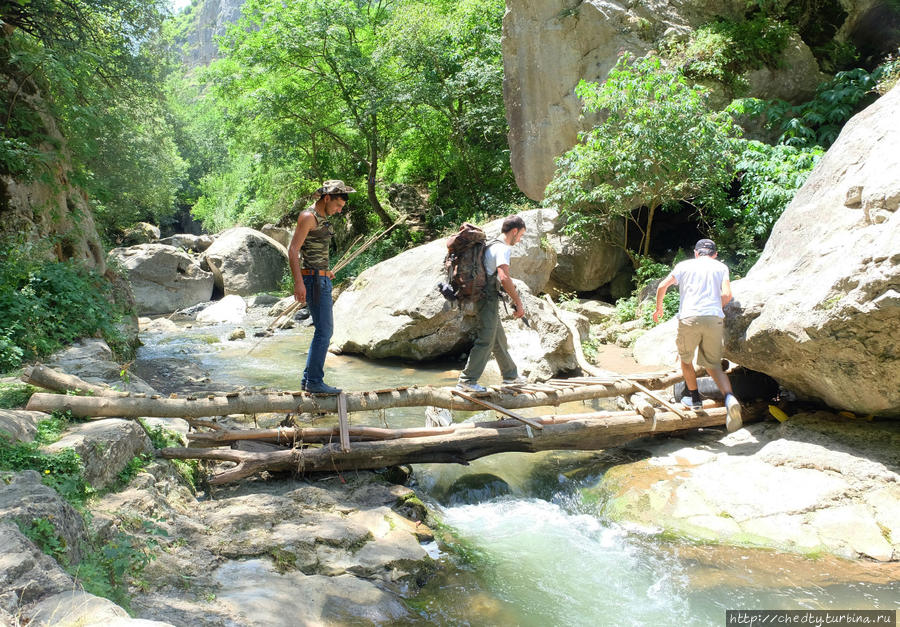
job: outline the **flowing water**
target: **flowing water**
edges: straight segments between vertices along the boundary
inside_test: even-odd
[[[440,564],[437,574],[408,602],[422,617],[417,623],[449,625],[725,625],[725,609],[891,609],[900,607],[899,570],[827,557],[816,559],[769,551],[701,545],[669,539],[607,521],[597,514],[596,505],[581,499],[581,487],[593,485],[611,463],[628,461],[626,452],[548,452],[536,454],[508,453],[477,460],[466,466],[451,464],[424,464],[414,467],[413,486],[439,509],[447,531],[438,533],[441,543],[428,547]],[[182,359],[215,381],[292,390],[298,388],[312,329],[296,329],[262,340],[225,341],[229,326],[187,328],[176,334],[146,336],[137,360]],[[354,357],[328,355],[326,381],[352,392],[404,385],[453,385],[460,363],[426,364],[370,361]],[[421,426],[425,421],[421,407],[352,415],[352,422],[395,427]],[[565,413],[596,409],[602,402],[564,406]],[[469,419],[472,414],[458,413],[455,420]]]

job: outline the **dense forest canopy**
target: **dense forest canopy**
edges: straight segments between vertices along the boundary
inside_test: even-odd
[[[468,220],[481,221],[532,206],[516,187],[510,165],[503,91],[501,31],[505,2],[494,0],[246,0],[239,18],[216,42],[219,51],[212,63],[196,66],[183,63],[185,40],[204,4],[199,0],[173,16],[162,0],[12,0],[1,4],[0,66],[5,86],[1,93],[0,176],[19,181],[46,181],[56,159],[71,160],[73,182],[86,192],[106,245],[113,247],[137,221],[150,221],[173,233],[191,216],[211,233],[234,225],[291,224],[323,178],[342,178],[361,191],[352,198],[343,237],[373,232],[395,221],[406,210],[397,199],[413,194],[424,209],[420,220],[396,229],[347,270],[349,274]],[[598,122],[560,161],[546,203],[560,210],[571,232],[590,234],[618,215],[632,223],[627,248],[640,283],[672,261],[679,245],[657,235],[653,225],[677,213],[696,235],[712,235],[739,275],[754,263],[774,223],[817,160],[849,118],[895,82],[900,64],[882,45],[840,36],[835,16],[810,1],[747,2],[745,15],[712,20],[685,38],[660,40],[652,59],[621,58],[607,83],[582,83],[577,89],[586,111],[598,113]],[[764,101],[747,97],[745,72],[772,63],[795,35],[806,41],[829,76],[809,102]],[[49,349],[25,338],[20,303],[29,288],[32,319],[53,294],[32,289],[41,270],[7,242],[0,277],[0,344],[18,349],[0,368]],[[897,3],[886,2],[881,27],[896,36]],[[48,134],[45,117],[55,119],[62,138]]]

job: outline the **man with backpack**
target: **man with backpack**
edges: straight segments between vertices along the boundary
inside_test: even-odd
[[[348,199],[348,194],[357,191],[340,180],[328,180],[317,190],[318,198],[315,203],[299,215],[294,233],[288,249],[289,264],[294,284],[294,299],[300,303],[307,303],[315,329],[309,350],[301,384],[303,391],[316,394],[339,394],[341,390],[324,383],[324,364],[333,330],[332,295],[332,281],[334,274],[329,269],[329,246],[334,233],[328,218],[341,212]]]
[[[729,433],[742,427],[741,407],[733,392],[728,376],[722,370],[724,316],[723,308],[732,298],[728,267],[717,260],[717,249],[715,243],[709,239],[701,239],[695,245],[694,258],[678,263],[657,287],[656,309],[653,315],[654,322],[658,323],[663,313],[663,301],[665,293],[670,286],[678,284],[680,299],[678,317],[679,322],[676,341],[686,388],[685,395],[680,401],[687,409],[694,410],[703,408],[693,363],[693,356],[696,349],[698,362],[705,367],[724,397],[727,410],[726,428]]]
[[[456,388],[462,391],[475,392],[487,391],[478,382],[492,353],[497,361],[505,385],[520,382],[516,365],[509,354],[505,333],[500,322],[499,303],[501,286],[514,304],[514,318],[523,318],[524,307],[510,275],[511,248],[521,240],[526,230],[524,220],[516,215],[506,218],[502,224],[500,236],[484,245],[483,260],[486,282],[480,296],[475,302],[478,325],[478,336],[469,354],[466,366],[460,374]]]

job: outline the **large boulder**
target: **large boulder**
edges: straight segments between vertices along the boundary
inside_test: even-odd
[[[333,345],[343,352],[361,353],[372,358],[398,357],[425,360],[469,350],[475,334],[475,319],[449,304],[436,290],[437,283],[446,278],[442,265],[446,250],[445,240],[437,240],[405,252],[368,269],[338,298],[334,309],[335,325]],[[575,367],[570,335],[544,302],[532,295],[546,284],[555,260],[555,253],[540,243],[553,228],[554,211],[534,210],[521,214],[527,225],[526,236],[512,249],[511,272],[522,294],[533,329],[528,329],[510,317],[504,321],[512,354],[523,372],[530,372],[537,376],[548,376]],[[484,226],[489,238],[499,233],[502,219]]]
[[[56,561],[41,551],[32,541],[25,537],[13,521],[0,519],[0,597],[0,619],[4,618],[2,612],[16,616],[20,614],[22,607],[48,595],[60,593],[73,588],[75,583]],[[22,624],[18,622],[1,622],[5,625]]]
[[[746,367],[763,372],[802,396],[819,399],[831,406],[863,414],[900,415],[900,270],[900,182],[896,174],[900,169],[900,89],[894,89],[849,121],[833,146],[829,149],[776,224],[761,257],[745,278],[734,283],[735,302],[726,309],[726,357]]]
[[[182,233],[172,235],[158,240],[157,243],[169,245],[189,251],[198,252],[203,252],[212,245],[214,238],[210,235],[198,235]]]
[[[558,227],[556,232],[548,237],[548,241],[557,254],[557,264],[551,273],[551,285],[554,290],[562,292],[576,291],[581,292],[592,291],[611,281],[627,261],[624,249],[625,226],[623,221],[617,221],[608,237],[590,237],[566,235]]]
[[[216,287],[226,295],[233,294],[244,296],[260,292],[277,290],[288,265],[288,258],[286,248],[270,237],[258,231],[244,227],[236,227],[220,233],[213,244],[204,252],[203,263],[214,274]]]
[[[109,254],[111,258],[116,260],[126,269],[131,283],[138,312],[143,315],[167,313],[210,300],[213,288],[213,275],[203,270],[189,254],[175,247],[161,244],[143,244],[130,247],[113,249]]]
[[[684,37],[701,25],[720,17],[739,19],[747,9],[743,0],[714,0],[646,3],[591,0],[574,3],[567,0],[507,0],[503,24],[504,96],[509,127],[510,160],[519,188],[532,199],[542,200],[545,188],[554,175],[556,160],[576,143],[579,132],[592,128],[599,118],[582,112],[582,103],[574,93],[579,80],[604,81],[622,53],[640,57],[659,47],[661,40]],[[807,47],[798,37],[794,37],[773,69],[756,71],[747,77],[751,96],[778,97],[791,101],[801,101],[810,94],[820,76],[815,60]]]
[[[786,423],[769,422],[753,424],[720,439],[711,432],[685,435],[683,439],[670,438],[655,444],[641,443],[653,456],[646,460],[611,468],[590,492],[600,499],[602,515],[620,522],[641,525],[663,533],[697,541],[763,548],[812,555],[830,553],[844,558],[897,561],[900,557],[900,425],[894,421],[871,423],[849,420],[826,412],[793,415]]]

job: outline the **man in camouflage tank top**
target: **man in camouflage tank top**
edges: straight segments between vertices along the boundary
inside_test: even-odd
[[[296,301],[307,304],[315,327],[301,384],[303,390],[313,393],[336,394],[341,390],[324,383],[324,364],[333,330],[332,295],[332,280],[335,276],[329,269],[329,247],[333,232],[328,217],[341,212],[348,199],[348,194],[357,191],[338,180],[327,180],[317,191],[319,197],[313,205],[299,215],[296,228],[288,249],[290,267],[294,283],[294,296]]]

